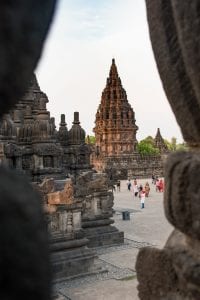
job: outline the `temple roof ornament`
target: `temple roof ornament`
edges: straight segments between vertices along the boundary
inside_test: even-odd
[[[68,133],[69,139],[69,144],[72,145],[80,145],[85,143],[85,133],[84,129],[80,126],[79,116],[79,112],[74,112],[74,119],[72,127],[69,131],[69,135]]]
[[[58,134],[58,139],[61,144],[61,145],[65,146],[67,145],[69,141],[68,142],[69,137],[68,134],[67,123],[65,121],[65,114],[61,114],[61,118],[60,123]]]

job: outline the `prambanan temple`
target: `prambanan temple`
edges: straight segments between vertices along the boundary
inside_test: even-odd
[[[126,93],[121,82],[114,59],[113,59],[109,75],[96,116],[96,124],[94,130],[96,138],[96,146],[85,143],[85,132],[79,122],[79,113],[75,112],[72,127],[68,130],[64,114],[62,114],[58,131],[55,125],[55,121],[47,109],[48,97],[40,89],[35,75],[34,74],[26,92],[13,109],[3,116],[0,125],[0,163],[15,169],[20,173],[28,176],[33,185],[42,197],[47,219],[48,227],[51,234],[51,244],[52,256],[55,278],[59,280],[71,276],[95,271],[95,259],[96,255],[94,247],[104,245],[123,243],[124,238],[123,233],[113,226],[113,195],[112,191],[113,180],[130,176],[143,176],[158,172],[162,176],[162,156],[145,158],[138,154],[136,147],[137,143],[136,134],[138,128],[135,122],[135,114],[127,99]],[[162,153],[164,143],[159,130],[158,131],[155,142]]]
[[[0,159],[1,163],[17,170],[19,174],[23,173],[29,177],[34,187],[42,196],[51,238],[52,261],[56,280],[79,274],[95,271],[95,260],[96,254],[92,247],[103,245],[123,243],[124,238],[123,233],[118,231],[112,224],[113,206],[113,194],[106,174],[99,174],[90,167],[90,146],[85,143],[85,133],[80,124],[78,111],[74,113],[74,120],[70,131],[66,127],[65,115],[61,114],[60,128],[56,130],[55,122],[46,107],[48,100],[47,96],[40,89],[35,75],[34,74],[26,93],[13,110],[3,116],[0,126]]]
[[[96,170],[108,172],[109,176],[115,179],[124,179],[136,177],[147,177],[153,174],[163,175],[163,162],[167,153],[167,149],[159,130],[159,128],[155,138],[155,146],[159,149],[160,155],[152,156],[143,156],[138,153],[137,148],[137,143],[136,134],[138,129],[135,118],[135,113],[128,101],[126,92],[122,85],[114,59],[113,59],[110,69],[109,76],[107,79],[106,86],[102,93],[100,105],[97,110],[94,131],[96,139],[96,144],[92,154],[92,162]]]

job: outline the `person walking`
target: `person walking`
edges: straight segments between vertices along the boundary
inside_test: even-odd
[[[149,184],[147,181],[144,188],[145,190],[145,196],[148,197],[149,196],[150,188]]]
[[[156,187],[156,192],[159,192],[160,190],[160,182],[158,178],[156,180],[156,185],[155,183]]]
[[[159,192],[163,192],[164,190],[164,183],[162,179],[160,179],[159,184]]]
[[[143,189],[140,193],[140,197],[141,209],[145,208],[144,207],[145,201],[145,189]]]
[[[133,196],[136,197],[138,196],[138,191],[139,193],[137,182],[134,181],[133,184],[132,188]]]
[[[131,189],[131,182],[129,178],[127,181],[127,187],[130,192]]]

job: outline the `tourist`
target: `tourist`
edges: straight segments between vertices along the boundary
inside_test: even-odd
[[[156,192],[159,192],[160,190],[160,182],[158,178],[156,178],[156,185],[155,183],[156,187]]]
[[[134,198],[135,197],[137,197],[139,189],[138,188],[137,182],[138,181],[134,180],[132,190]]]
[[[147,181],[144,188],[145,190],[145,196],[148,197],[149,196],[150,188],[149,184]]]
[[[120,184],[121,186],[120,181],[119,179],[117,182],[117,191],[121,192],[120,191]]]
[[[159,192],[163,192],[164,190],[164,183],[162,179],[160,179],[159,184]]]
[[[139,198],[140,196],[141,191],[142,193],[143,187],[140,183],[139,189],[138,187],[139,193]]]
[[[140,193],[140,197],[141,209],[145,208],[144,207],[145,199],[145,189],[143,189]]]
[[[130,192],[131,188],[131,182],[129,178],[127,181],[127,188]]]
[[[152,184],[155,184],[155,176],[156,175],[152,174]]]

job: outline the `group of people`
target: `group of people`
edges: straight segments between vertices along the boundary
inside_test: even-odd
[[[127,188],[133,195],[133,197],[135,197],[139,196],[141,205],[141,208],[144,208],[145,201],[146,197],[149,197],[150,190],[150,186],[148,182],[146,182],[144,186],[141,183],[140,186],[137,182],[137,179],[135,178],[132,182],[129,178],[127,181]],[[164,181],[163,179],[159,179],[158,176],[156,176],[152,175],[152,184],[154,184],[156,188],[156,192],[163,192],[164,190]]]
[[[137,180],[135,177],[133,181],[132,182],[129,178],[127,181],[127,189],[132,193],[133,197],[134,198],[139,197],[141,205],[141,208],[144,208],[145,200],[148,196],[149,198],[150,191],[150,187],[149,182],[146,182],[144,186],[142,184],[138,184]],[[152,175],[152,184],[154,184],[156,189],[156,192],[163,192],[164,190],[164,181],[163,179],[159,179],[158,176],[156,176]],[[116,184],[112,186],[112,190],[120,192],[121,185],[119,179]]]
[[[129,191],[133,193],[133,197],[135,197],[139,196],[141,204],[141,208],[144,208],[145,198],[149,196],[150,191],[150,187],[148,181],[144,186],[140,185],[142,184],[138,185],[137,181],[136,177],[133,181],[133,183],[132,184],[130,179],[127,180],[127,187]]]

